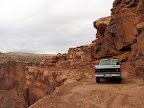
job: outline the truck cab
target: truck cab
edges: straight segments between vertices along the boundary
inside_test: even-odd
[[[96,80],[97,83],[100,83],[100,79],[103,78],[103,79],[110,78],[116,78],[119,83],[121,83],[121,65],[120,65],[118,60],[116,59],[102,59],[99,64],[99,65],[94,66],[94,68]]]

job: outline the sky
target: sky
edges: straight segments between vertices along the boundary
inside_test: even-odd
[[[109,16],[111,13],[112,4],[114,0],[0,0],[0,52],[18,52],[31,53],[50,54],[63,53],[67,52],[69,48],[90,44],[93,40],[97,39],[95,38],[96,30],[93,26],[93,22],[99,18]]]

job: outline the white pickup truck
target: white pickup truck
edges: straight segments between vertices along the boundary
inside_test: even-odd
[[[120,84],[121,82],[121,63],[120,65],[117,59],[102,59],[99,64],[99,65],[94,66],[94,68],[96,80],[97,83],[100,83],[100,78],[117,78],[117,80]]]

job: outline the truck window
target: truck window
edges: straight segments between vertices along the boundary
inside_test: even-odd
[[[101,65],[116,65],[118,61],[116,60],[102,60],[100,64]]]

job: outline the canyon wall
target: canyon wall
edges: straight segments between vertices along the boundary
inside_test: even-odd
[[[26,102],[24,97],[23,96],[23,92],[24,94],[23,90],[17,89],[13,89],[11,90],[0,90],[0,108],[27,108]]]
[[[25,73],[23,63],[19,62],[9,61],[10,62],[6,62],[2,64],[0,64],[0,86],[1,84],[0,89],[3,90],[7,90],[15,88],[22,89],[24,88],[25,84]]]
[[[3,108],[7,107],[10,108],[17,108],[15,107],[22,108],[26,108],[31,104],[32,104],[37,100],[41,98],[46,95],[45,93],[42,97],[38,96],[37,98],[32,95],[35,89],[31,89],[32,87],[30,86],[28,90],[29,82],[26,80],[30,77],[29,75],[30,73],[34,80],[35,78],[37,73],[31,73],[31,70],[28,74],[27,71],[28,70],[29,70],[38,66],[40,61],[46,58],[54,56],[52,55],[46,55],[22,53],[1,53],[0,56],[0,94],[0,107]],[[35,87],[35,83],[36,84],[41,82],[36,81],[33,83],[33,87]],[[47,83],[45,83],[45,80],[43,80],[44,86],[47,86]],[[40,93],[36,93],[34,94],[38,94]],[[40,91],[41,90],[37,91],[40,92]]]
[[[59,55],[49,57],[49,58],[43,60],[36,65],[29,65],[29,63],[22,62],[10,61],[4,62],[0,64],[0,90],[0,99],[4,100],[5,101],[0,101],[1,107],[10,106],[15,108],[17,106],[26,108],[45,96],[48,95],[52,94],[55,89],[60,86],[64,84],[67,84],[75,82],[82,80],[86,78],[91,78],[92,75],[93,77],[93,65],[96,63],[91,63],[91,64],[84,62],[83,63],[79,62],[71,62],[67,61],[67,54],[57,54]],[[17,95],[16,97],[14,96]],[[8,97],[10,96],[11,98]],[[16,103],[18,104],[13,104]]]
[[[23,89],[25,85],[25,70],[23,64],[24,63],[12,61],[8,61],[10,62],[5,62],[0,64],[0,107],[3,108],[25,108],[27,107],[24,95],[24,93]]]
[[[56,88],[64,84],[67,84],[75,82],[88,78],[92,78],[93,74],[93,65],[96,64],[92,62],[92,63],[83,62],[83,63],[76,61],[78,62],[71,62],[67,60],[67,54],[58,54],[57,56],[51,57],[40,62],[39,66],[37,67],[30,67],[25,70],[26,81],[26,85],[24,89],[26,95],[28,106],[31,105],[43,97],[47,95],[51,95]]]

